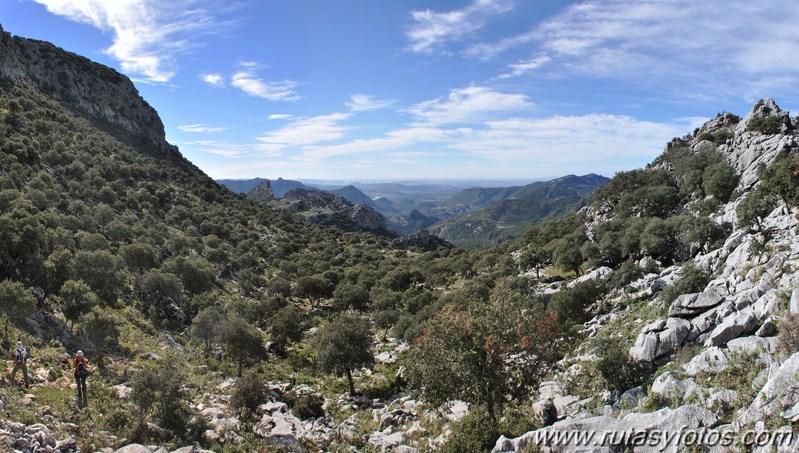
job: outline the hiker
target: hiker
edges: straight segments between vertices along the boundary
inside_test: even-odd
[[[78,350],[73,361],[73,367],[75,370],[75,377],[79,402],[86,403],[86,379],[89,373],[88,370],[88,360],[84,357],[84,353],[80,350]]]
[[[13,369],[11,374],[11,378],[12,382],[16,382],[15,377],[18,370],[21,369],[23,374],[25,387],[29,389],[29,378],[27,368],[27,360],[29,357],[29,353],[24,347],[21,341],[17,341],[17,348],[14,352],[13,356],[14,364]]]

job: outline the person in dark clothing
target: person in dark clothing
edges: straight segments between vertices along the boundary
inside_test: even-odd
[[[76,352],[72,365],[75,371],[75,377],[77,388],[78,399],[80,404],[85,405],[86,403],[86,379],[89,373],[88,370],[88,360],[84,357],[84,353],[80,350]]]

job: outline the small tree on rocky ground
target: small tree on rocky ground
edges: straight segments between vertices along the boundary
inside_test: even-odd
[[[231,315],[225,322],[222,329],[221,340],[229,356],[236,358],[238,366],[237,376],[241,377],[244,363],[247,360],[260,357],[264,354],[263,343],[261,332],[253,325],[249,323],[239,315]]]
[[[447,305],[438,314],[423,325],[423,334],[414,343],[405,360],[407,370],[405,375],[410,388],[416,391],[427,402],[438,405],[457,399],[483,407],[489,418],[496,421],[508,399],[519,400],[525,399],[550,367],[561,356],[562,332],[555,313],[543,311],[542,307],[531,309],[528,298],[517,289],[499,286],[493,290],[489,303],[475,302],[466,306]]]
[[[322,370],[339,374],[345,374],[348,380],[350,396],[354,396],[355,390],[352,375],[352,370],[372,365],[375,360],[371,349],[372,333],[368,320],[350,312],[346,312],[334,318],[330,322],[319,329],[314,340],[314,344],[317,355],[316,365]]]
[[[251,424],[258,411],[259,406],[267,401],[267,390],[263,379],[256,371],[248,371],[238,381],[232,391],[230,402],[230,406],[237,412],[239,417],[246,422]]]
[[[157,421],[159,426],[178,432],[186,427],[190,412],[182,391],[183,385],[186,379],[183,373],[173,361],[165,358],[153,366],[146,367],[135,373],[131,381],[132,393],[132,400],[139,410],[139,426],[143,427],[151,410]]]

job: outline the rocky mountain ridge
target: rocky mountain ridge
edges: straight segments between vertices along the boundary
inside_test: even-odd
[[[524,186],[497,188],[477,188],[464,190],[454,196],[442,206],[432,212],[446,211],[437,222],[428,227],[432,233],[459,246],[466,247],[485,246],[517,237],[530,227],[547,218],[554,217],[579,209],[586,196],[598,187],[608,182],[608,178],[594,174],[579,176],[569,175],[548,181],[535,182]]]
[[[163,123],[157,113],[139,94],[133,83],[127,78],[113,69],[96,63],[86,58],[66,51],[46,42],[14,37],[0,27],[0,83],[33,83],[37,89],[59,101],[76,113],[103,125],[124,142],[134,143],[155,153],[160,153],[182,158],[176,148],[166,142]]]
[[[731,443],[696,444],[706,451],[727,451],[746,447],[750,451],[792,451],[799,446],[799,438],[792,436],[779,445],[752,443],[757,435],[774,440],[774,433],[789,433],[799,418],[799,388],[794,378],[799,368],[799,354],[782,348],[782,331],[791,329],[793,316],[799,315],[799,244],[796,239],[799,222],[794,211],[780,205],[763,218],[759,229],[739,225],[736,208],[762,179],[758,167],[770,165],[781,156],[795,154],[799,149],[793,121],[770,99],[764,99],[743,119],[724,113],[706,123],[689,141],[693,153],[712,146],[740,177],[736,190],[741,195],[723,206],[713,220],[733,229],[720,247],[695,257],[691,263],[713,277],[701,291],[680,295],[666,306],[657,296],[662,289],[680,279],[683,268],[676,264],[632,282],[626,294],[612,294],[603,302],[617,308],[596,317],[583,326],[589,337],[618,336],[630,338],[629,362],[654,373],[648,382],[620,393],[609,390],[589,397],[574,386],[598,360],[598,351],[587,341],[577,350],[580,354],[564,359],[551,380],[541,384],[534,406],[541,415],[554,414],[548,426],[513,439],[500,438],[493,452],[524,451],[534,445],[546,452],[599,451],[628,447],[637,452],[682,451],[688,447],[678,442],[632,443],[598,436],[580,446],[574,439],[557,443],[544,437],[566,432],[597,433],[634,431],[650,437],[653,433],[702,431],[718,438],[732,438]],[[759,118],[771,118],[776,127],[768,132],[756,131],[749,124]],[[612,271],[595,272],[588,278],[607,278]],[[712,142],[711,135],[725,130],[721,143]],[[743,436],[749,429],[753,433],[747,441]]]
[[[385,218],[371,207],[363,204],[354,204],[343,197],[332,193],[298,188],[289,190],[282,198],[276,198],[272,190],[272,183],[268,180],[264,180],[255,188],[248,193],[247,197],[262,205],[275,209],[282,209],[298,215],[303,219],[310,222],[337,225],[343,228],[354,228],[371,231],[388,232]]]

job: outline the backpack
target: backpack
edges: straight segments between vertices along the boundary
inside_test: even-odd
[[[22,363],[23,363],[28,359],[30,355],[28,351],[24,348],[22,349],[17,349],[15,352],[15,362]]]
[[[81,375],[86,375],[87,373],[86,365],[85,360],[78,360],[78,361],[76,365],[76,374]]]

